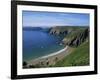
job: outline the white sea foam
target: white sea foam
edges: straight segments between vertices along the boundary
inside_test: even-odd
[[[66,50],[67,50],[68,46],[66,46],[66,47],[56,52],[52,53],[48,55],[43,56],[36,59],[34,59],[28,62],[38,61],[37,60],[43,59],[54,56],[58,54],[60,54]]]
[[[65,48],[58,51],[45,56],[39,58],[43,59],[41,58],[46,58],[59,54],[65,51],[68,47],[67,45]]]

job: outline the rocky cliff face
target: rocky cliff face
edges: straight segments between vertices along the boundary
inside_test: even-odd
[[[86,29],[81,32],[77,32],[76,31],[77,35],[75,35],[71,38],[67,38],[67,35],[62,41],[62,43],[70,46],[77,46],[84,42],[87,38],[88,40],[89,34],[89,29]]]
[[[55,27],[50,30],[50,34],[58,35],[63,34],[67,34],[72,31],[70,30],[72,29],[68,29],[64,27]]]
[[[89,28],[83,28],[79,27],[77,28],[73,27],[75,28],[71,27],[72,28],[68,27],[69,28],[65,27],[54,27],[54,28],[50,30],[50,34],[57,35],[61,35],[59,34],[65,35],[65,36],[62,41],[61,43],[65,45],[72,46],[76,46],[76,47],[85,41],[89,36]]]

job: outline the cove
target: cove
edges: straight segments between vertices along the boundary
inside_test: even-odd
[[[48,32],[44,31],[46,30],[36,29],[24,29],[23,27],[23,45],[22,43],[23,47],[23,60],[26,61],[33,59],[34,59],[48,55],[51,53],[57,52],[58,51],[64,48],[64,46],[62,45],[60,45],[60,43],[62,39],[62,37],[54,35],[52,35]]]

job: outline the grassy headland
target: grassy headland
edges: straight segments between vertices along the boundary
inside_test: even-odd
[[[89,42],[85,42],[83,43],[76,48],[71,49],[73,50],[72,53],[71,53],[63,59],[60,61],[59,61],[54,65],[52,66],[56,67],[60,67],[71,66],[82,66],[89,65]]]
[[[46,67],[59,67],[74,66],[82,66],[89,65],[89,27],[79,26],[75,27],[77,26],[56,26],[58,27],[53,27],[49,29],[48,30],[47,32],[52,35],[61,36],[63,36],[63,38],[60,44],[61,45],[68,46],[68,50],[66,50],[60,54],[53,56],[43,59],[37,60],[35,61],[34,59],[31,63],[33,64],[30,64],[26,62],[28,64],[26,65],[22,68],[35,68],[39,67],[37,68]],[[26,66],[28,65],[28,67]]]

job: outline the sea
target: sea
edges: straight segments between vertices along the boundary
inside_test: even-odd
[[[37,28],[33,29],[23,28],[23,42],[22,40],[23,44],[22,43],[23,47],[23,51],[22,49],[23,53],[23,61],[28,61],[33,59],[37,59],[37,58],[45,56],[58,51],[64,48],[64,46],[59,44],[61,43],[61,42],[63,38],[63,37],[55,35],[50,34],[50,33],[43,29],[35,29]]]

